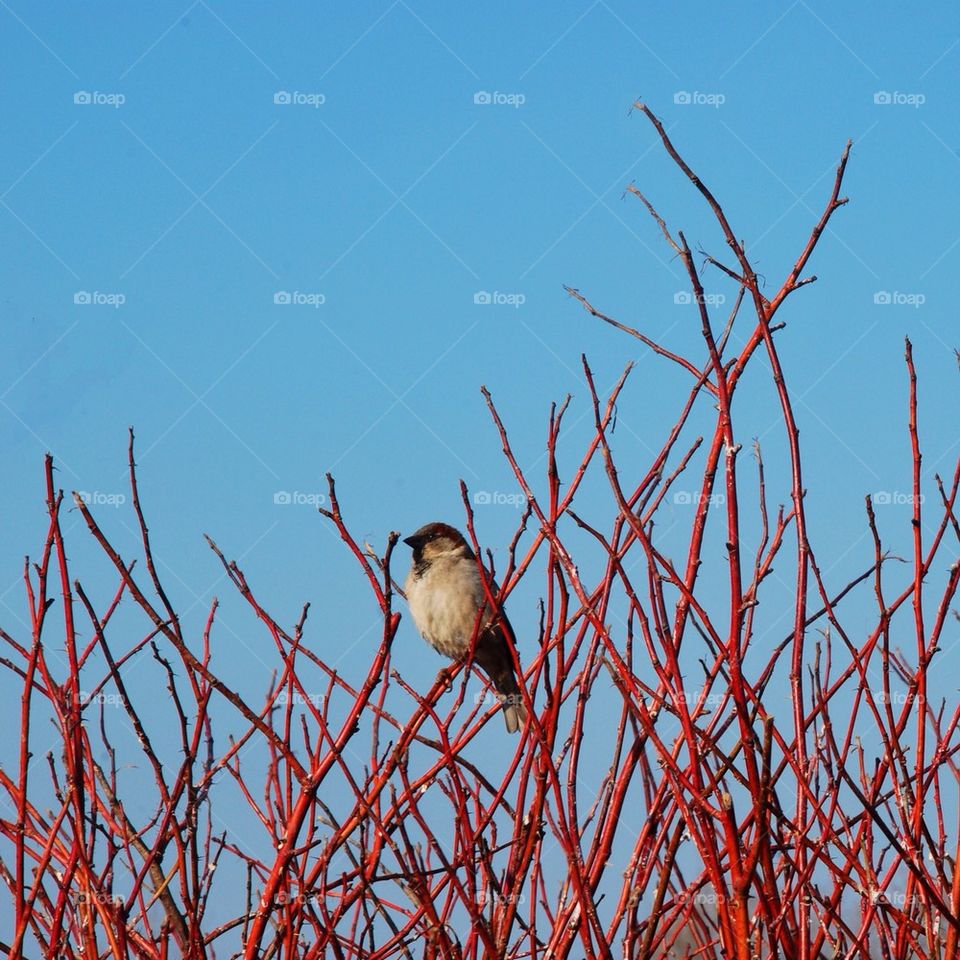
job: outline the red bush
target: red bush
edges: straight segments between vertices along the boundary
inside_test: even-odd
[[[704,258],[739,291],[721,328],[683,233],[672,231],[641,192],[631,186],[686,269],[706,348],[703,360],[680,356],[595,309],[579,291],[569,291],[591,314],[621,329],[690,375],[689,392],[646,470],[618,469],[612,446],[617,403],[631,370],[603,397],[584,358],[595,431],[574,467],[561,468],[559,442],[567,404],[551,411],[544,483],[522,471],[492,397],[485,398],[527,505],[499,577],[502,603],[522,577],[543,578],[539,651],[521,650],[530,721],[519,739],[504,736],[493,699],[473,695],[485,682],[477,671],[445,668],[428,691],[416,691],[391,669],[391,647],[400,621],[392,572],[394,533],[380,557],[353,537],[329,478],[329,518],[365,577],[382,617],[382,634],[363,677],[348,677],[302,640],[308,610],[287,630],[262,608],[239,566],[210,545],[274,646],[276,670],[264,703],[257,706],[228,685],[210,642],[218,611],[214,601],[201,636],[187,635],[158,574],[138,494],[131,434],[129,483],[142,541],[142,568],[115,551],[86,503],[75,503],[118,578],[114,597],[98,607],[73,577],[61,528],[62,497],[46,459],[49,526],[39,561],[23,571],[33,628],[28,638],[4,634],[7,676],[22,686],[19,769],[0,771],[5,796],[0,871],[13,899],[9,957],[139,957],[568,957],[956,957],[960,924],[960,876],[957,872],[957,706],[934,703],[927,692],[960,577],[956,505],[960,468],[939,492],[934,536],[924,536],[915,372],[909,341],[906,356],[913,485],[909,574],[890,569],[868,496],[865,521],[874,540],[872,561],[859,577],[839,587],[828,584],[808,531],[800,441],[777,346],[778,311],[790,295],[817,278],[804,274],[821,234],[840,205],[846,147],[826,207],[785,279],[769,299],[719,203],[681,157],[655,115],[639,103],[673,161],[701,194],[725,237],[731,259]],[[733,397],[757,354],[766,357],[779,403],[789,462],[790,503],[771,513],[761,455],[744,482]],[[673,563],[656,528],[678,479],[697,471],[684,559]],[[758,647],[755,628],[775,561],[792,594],[791,627],[773,650]],[[705,589],[701,576],[707,528],[723,530],[725,598]],[[605,475],[612,521],[580,516],[571,507],[580,487]],[[131,665],[149,654],[168,685],[163,698],[146,697],[128,682]],[[873,585],[877,608],[869,630],[845,622],[846,598]],[[707,441],[687,439],[695,402],[706,396],[716,411]],[[37,723],[54,722],[59,750],[36,757]],[[123,604],[141,617],[138,638],[113,627]],[[122,755],[112,743],[123,727],[132,732],[140,757]],[[880,756],[872,761],[858,741],[867,729],[880,736]],[[891,641],[893,623],[916,638],[913,650],[901,650]],[[790,692],[788,716],[771,706],[776,685]],[[743,534],[747,510],[759,517],[759,541]],[[950,570],[933,596],[927,579],[946,563]],[[730,328],[752,323],[736,350]],[[465,490],[466,526],[481,558]],[[474,748],[492,742],[508,759]],[[243,834],[224,825],[240,817]]]

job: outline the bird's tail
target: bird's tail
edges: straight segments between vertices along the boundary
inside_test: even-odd
[[[512,670],[493,678],[494,685],[501,703],[505,722],[508,733],[515,733],[523,726],[527,719],[527,715],[520,690]]]
[[[518,685],[507,639],[499,628],[489,630],[478,641],[474,659],[490,679],[502,706],[506,726],[509,733],[517,732],[525,722],[527,718],[520,689]]]

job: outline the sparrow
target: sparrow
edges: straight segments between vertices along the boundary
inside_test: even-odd
[[[405,583],[406,597],[415,625],[425,640],[438,652],[454,660],[463,660],[468,656],[473,636],[477,632],[473,661],[488,675],[502,706],[507,732],[515,733],[526,720],[526,713],[514,671],[511,648],[516,642],[512,629],[503,611],[497,614],[488,603],[475,554],[459,531],[446,523],[434,522],[422,527],[403,541],[413,549],[413,563]],[[496,596],[497,587],[491,581],[490,592]]]

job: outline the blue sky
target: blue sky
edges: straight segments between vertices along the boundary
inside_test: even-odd
[[[630,5],[620,2],[459,5],[402,0],[373,4],[0,3],[5,144],[0,156],[0,235],[4,247],[0,411],[6,495],[0,501],[0,622],[20,636],[27,620],[20,579],[24,554],[38,554],[44,536],[42,454],[53,452],[64,488],[85,491],[122,552],[136,552],[125,478],[127,426],[136,428],[143,499],[170,594],[196,623],[214,594],[224,597],[225,670],[252,693],[265,689],[271,654],[230,593],[202,532],[240,561],[264,603],[288,624],[310,599],[314,640],[348,675],[362,675],[377,637],[375,611],[354,564],[311,505],[332,470],[352,529],[381,548],[388,532],[462,517],[458,481],[508,500],[518,493],[478,389],[488,385],[540,490],[548,404],[572,392],[567,465],[588,442],[590,415],[578,359],[586,352],[604,388],[637,360],[617,421],[618,454],[627,470],[639,471],[664,438],[687,382],[637,343],[589,318],[562,288],[577,286],[597,307],[695,359],[704,355],[694,308],[674,301],[687,285],[653,223],[624,186],[635,181],[692,243],[720,256],[724,246],[700,199],[666,158],[651,127],[630,105],[643,97],[720,200],[773,289],[788,269],[824,205],[845,140],[855,140],[844,192],[852,202],[836,216],[810,267],[821,279],[791,299],[779,341],[801,428],[817,549],[836,560],[835,583],[871,562],[862,497],[885,490],[893,502],[878,516],[893,545],[909,549],[907,513],[895,495],[909,489],[903,335],[913,338],[921,383],[924,471],[952,472],[957,450],[956,389],[958,214],[957,8],[953,5],[853,4]],[[742,391],[742,440],[760,436],[770,459],[771,501],[788,499],[776,405],[761,363]],[[114,584],[71,512],[66,521],[76,571],[102,601]],[[478,534],[501,558],[519,514],[507,504],[478,507]],[[427,685],[441,661],[425,657],[405,622],[396,666]],[[510,610],[524,645],[535,627],[542,580],[519,589]],[[611,506],[600,481],[586,489],[579,513],[608,519]],[[715,274],[706,273],[706,290],[732,295]]]

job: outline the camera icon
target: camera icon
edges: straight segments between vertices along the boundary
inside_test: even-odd
[[[273,501],[275,505],[289,505],[292,501],[292,497],[289,491],[276,491],[273,496]]]
[[[486,291],[477,291],[472,298],[475,305],[489,305],[492,301],[492,297],[490,293]]]
[[[673,500],[674,504],[681,505],[687,505],[691,504],[693,500],[692,495],[689,491],[678,491],[674,493]]]
[[[273,103],[276,105],[289,105],[292,101],[291,95],[288,91],[282,90],[280,91],[276,91],[273,96]]]
[[[473,101],[475,105],[488,105],[492,103],[492,95],[487,91],[476,91],[473,96]]]
[[[91,94],[87,91],[78,91],[73,94],[73,103],[77,105],[89,105],[92,101]]]
[[[674,103],[680,105],[689,105],[692,101],[692,95],[687,91],[678,91],[674,93],[673,100]]]
[[[878,505],[887,505],[891,504],[893,498],[890,492],[886,491],[878,491],[873,496],[873,502]]]
[[[488,505],[491,503],[492,499],[490,492],[486,491],[477,491],[473,497],[473,502],[475,506]]]
[[[686,291],[677,291],[672,298],[675,305],[686,305],[692,303],[692,296],[690,292]]]
[[[889,305],[892,301],[892,295],[887,291],[876,291],[873,296],[873,301],[875,305]]]
[[[873,101],[875,105],[889,105],[892,101],[892,95],[887,91],[878,91],[873,94]]]
[[[289,305],[292,301],[291,294],[287,291],[278,291],[274,293],[273,299],[274,305]]]
[[[77,305],[89,305],[92,301],[92,297],[90,293],[86,291],[76,291],[73,296],[73,303]]]

